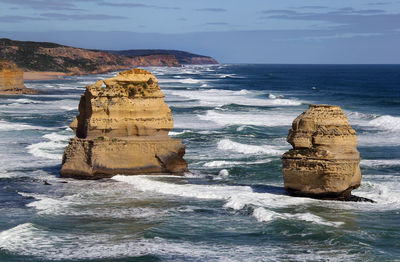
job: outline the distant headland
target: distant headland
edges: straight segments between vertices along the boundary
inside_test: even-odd
[[[219,64],[216,60],[211,57],[175,50],[123,50],[119,51],[101,50],[92,50],[61,45],[57,43],[25,41],[17,41],[4,38],[0,38],[0,58],[13,62],[20,68],[24,69],[24,79],[44,79],[55,78],[60,75],[79,75],[103,73],[128,69],[135,67],[152,66],[178,66],[190,64]]]

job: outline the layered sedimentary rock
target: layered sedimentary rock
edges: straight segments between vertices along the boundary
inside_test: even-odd
[[[183,157],[186,147],[177,139],[171,139],[167,134],[173,127],[173,121],[170,109],[164,101],[164,96],[158,85],[157,79],[149,72],[139,69],[120,72],[116,77],[98,81],[92,85],[88,85],[84,94],[81,98],[79,106],[79,113],[70,126],[76,133],[76,137],[71,139],[64,153],[62,169],[60,171],[61,176],[88,179],[95,179],[112,176],[116,174],[171,173],[182,173],[187,170],[187,164]]]
[[[29,89],[24,85],[23,74],[23,70],[17,67],[14,63],[3,60],[0,63],[0,93],[18,94],[31,93],[36,93],[36,91]]]
[[[321,105],[311,105],[308,110],[299,115],[294,121],[288,135],[287,140],[294,148],[287,152],[282,157],[284,183],[285,189],[296,195],[347,200],[351,198],[351,191],[359,186],[361,182],[360,161],[360,156],[357,150],[357,143],[356,132],[350,125],[347,118],[339,106]]]

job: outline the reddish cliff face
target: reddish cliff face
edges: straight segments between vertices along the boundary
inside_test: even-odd
[[[74,60],[78,61],[82,60],[81,64],[78,63],[74,65],[68,66],[62,70],[76,74],[101,73],[143,66],[179,66],[179,64],[173,55],[153,55],[136,57],[132,58],[99,51],[94,51],[70,47],[45,48],[39,47],[37,54],[54,57],[57,64],[61,67],[66,64],[68,60]]]
[[[35,93],[35,91],[27,88],[25,87],[23,79],[23,70],[19,68],[13,63],[5,61],[0,61],[0,93],[8,93],[12,94],[25,93]]]
[[[70,47],[52,43],[15,41],[8,39],[0,39],[0,58],[2,58],[15,63],[26,72],[28,71],[39,72],[60,72],[66,74],[92,74],[123,70],[135,67],[152,66],[179,66],[185,64],[215,64],[218,62],[210,57],[202,56],[181,51],[165,50],[148,50],[145,52],[139,52],[139,55],[135,54],[131,55],[131,51],[108,51],[90,50],[79,48]]]
[[[218,64],[218,62],[214,59],[210,57],[192,57],[185,63],[188,64],[192,64],[205,65]]]
[[[130,59],[133,66],[141,67],[144,66],[178,66],[180,65],[177,59],[173,55],[169,55],[165,54],[166,55],[154,55],[140,56],[131,58],[127,58]]]

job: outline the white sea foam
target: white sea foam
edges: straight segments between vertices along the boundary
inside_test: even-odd
[[[253,215],[258,221],[263,222],[270,222],[278,219],[293,220],[299,220],[327,226],[332,226],[336,227],[340,226],[344,224],[344,222],[331,222],[324,219],[319,216],[309,213],[298,213],[294,214],[286,213],[280,213],[260,207],[259,207],[254,210]]]
[[[15,123],[9,122],[2,120],[0,120],[0,131],[9,131],[28,130],[42,130],[50,129],[52,128],[48,128],[39,126],[27,125],[29,124]]]
[[[221,169],[223,170],[220,170],[218,174],[214,179],[215,180],[224,180],[228,178],[229,176],[229,171],[225,169]]]
[[[61,210],[62,211],[65,212],[66,208],[68,208],[72,203],[73,196],[69,196],[61,198],[55,199],[57,198],[52,198],[46,195],[45,195],[30,193],[19,192],[17,193],[25,197],[32,197],[36,199],[36,201],[34,201],[26,205],[28,207],[32,207],[38,210],[39,210],[39,214],[59,214]]]
[[[73,215],[109,218],[134,218],[157,217],[165,215],[168,211],[167,209],[162,210],[150,207],[126,207],[123,209],[117,209],[112,205],[102,205],[100,206],[96,205],[103,194],[109,193],[111,198],[119,190],[107,190],[101,191],[101,189],[94,192],[89,189],[87,192],[64,196],[62,197],[58,197],[32,193],[17,192],[24,197],[31,197],[36,200],[25,206],[35,208],[38,212],[38,214],[55,215]]]
[[[367,114],[355,112],[348,112],[350,123],[355,125],[356,130],[358,126],[365,130],[358,132],[357,136],[358,140],[360,146],[366,147],[371,146],[400,146],[400,141],[398,138],[400,135],[400,117],[398,117],[387,115],[383,115],[381,116],[373,114]]]
[[[131,184],[136,188],[142,191],[156,192],[169,195],[173,195],[203,199],[218,199],[223,200],[229,198],[232,194],[239,193],[248,192],[252,192],[251,188],[245,186],[239,187],[233,186],[211,185],[193,185],[189,184],[185,185],[181,185],[153,180],[147,176],[126,176],[118,175],[113,177],[113,179]]]
[[[223,139],[218,142],[217,147],[220,150],[226,150],[238,153],[249,154],[259,154],[276,155],[280,155],[287,149],[279,146],[263,145],[253,145],[243,144],[227,139]]]
[[[203,165],[205,167],[231,167],[236,165],[240,165],[244,163],[245,162],[239,161],[232,161],[220,160],[218,161],[214,161],[208,162]]]
[[[62,160],[62,153],[64,149],[68,142],[68,139],[74,135],[70,131],[66,134],[60,133],[50,133],[43,136],[43,137],[50,141],[36,143],[32,144],[27,147],[29,153],[35,156],[55,160]]]
[[[219,78],[245,78],[241,76],[239,76],[236,74],[221,74],[220,73]]]
[[[176,136],[181,135],[186,133],[190,133],[193,131],[189,130],[184,130],[180,132],[170,131],[169,134],[171,136]]]
[[[400,133],[398,132],[382,131],[376,133],[372,132],[368,132],[358,133],[357,138],[359,146],[368,147],[383,146],[387,146],[391,147],[396,146],[400,146],[400,138],[399,140]]]
[[[202,79],[184,78],[185,79],[177,78],[173,79],[169,78],[170,79],[159,79],[158,82],[162,84],[163,83],[173,83],[190,84],[196,84],[206,82],[207,80]]]
[[[264,94],[259,92],[253,91],[243,90],[237,91],[218,89],[207,89],[205,90],[169,90],[165,92],[168,94],[184,97],[191,100],[198,100],[200,105],[205,106],[221,106],[225,105],[234,104],[252,106],[296,106],[301,105],[302,102],[294,99],[271,99],[266,97],[264,98],[257,97],[255,96]]]
[[[7,102],[9,102],[13,104],[33,104],[44,103],[41,101],[28,99],[24,98],[19,98],[21,99],[7,99]]]
[[[262,246],[262,248],[250,245],[212,244],[201,242],[194,243],[177,240],[167,240],[160,238],[136,238],[133,236],[125,236],[120,239],[115,239],[114,235],[102,234],[97,233],[91,234],[79,234],[61,231],[55,232],[50,231],[44,227],[39,227],[32,223],[24,223],[10,229],[0,232],[0,248],[21,255],[25,255],[55,260],[70,259],[74,260],[76,259],[85,260],[111,258],[130,257],[149,255],[150,254],[160,256],[167,260],[176,261],[177,257],[183,260],[198,261],[249,261],[260,260],[266,257],[280,253],[284,254],[284,251],[279,247]],[[249,257],[249,253],[253,254]]]
[[[67,99],[56,100],[50,101],[42,101],[26,99],[19,99],[14,102],[9,104],[3,104],[0,106],[9,112],[21,112],[21,110],[29,111],[31,113],[45,113],[47,114],[60,111],[66,111],[75,110],[78,108],[79,100]]]
[[[265,160],[251,161],[235,161],[219,160],[211,161],[203,164],[204,167],[208,167],[212,168],[219,167],[232,167],[238,165],[250,165],[267,163],[273,161],[270,159],[263,159]]]
[[[391,159],[373,160],[367,160],[363,159],[362,161],[361,159],[360,165],[363,167],[380,167],[395,166],[399,166],[400,164],[400,159]]]
[[[267,193],[256,193],[248,186],[207,185],[181,184],[168,183],[154,180],[154,177],[144,176],[126,176],[118,175],[113,177],[113,179],[131,184],[135,188],[142,191],[147,191],[182,197],[188,197],[202,199],[207,199],[224,200],[225,204],[224,207],[236,210],[240,210],[250,205],[257,207],[270,208],[285,207],[302,203],[317,201],[315,200],[304,198],[296,198],[283,195],[279,195]],[[325,225],[340,225],[343,223],[335,223],[326,221],[319,217],[308,214],[286,214],[285,218],[295,219]],[[260,222],[263,214],[259,211],[253,214]],[[230,174],[224,171],[219,175],[221,180],[225,178]],[[274,216],[274,219],[283,217]]]
[[[384,116],[377,117],[377,118],[370,121],[369,120],[369,125],[376,127],[380,129],[392,131],[394,130],[399,131],[400,129],[400,117],[395,117],[388,115],[382,115]]]
[[[177,239],[164,239],[159,237],[139,239],[131,236],[125,236],[121,238],[117,238],[113,235],[95,233],[91,234],[75,234],[68,232],[58,232],[54,233],[44,228],[31,223],[25,223],[0,233],[0,248],[13,253],[54,260],[72,260],[115,259],[148,255],[158,256],[167,261],[206,261],[215,262],[219,261],[236,262],[265,261],[266,258],[273,258],[277,260],[306,261],[312,258],[319,261],[354,261],[360,258],[360,254],[347,252],[345,247],[338,254],[327,251],[323,252],[311,248],[307,250],[307,255],[300,251],[295,253],[288,254],[287,249],[281,246],[275,246],[272,242],[265,245],[230,244],[229,241],[225,243],[213,243],[200,241],[190,242]]]
[[[238,125],[244,125],[267,126],[290,126],[294,118],[296,117],[294,113],[288,112],[275,111],[267,112],[231,112],[221,112],[214,110],[209,110],[203,115],[197,115],[198,118],[205,121],[211,121],[221,126]]]

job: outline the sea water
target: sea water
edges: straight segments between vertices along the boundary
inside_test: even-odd
[[[400,261],[400,66],[395,65],[221,65],[148,68],[158,79],[174,118],[174,127],[169,136],[181,139],[186,146],[186,158],[191,172],[182,177],[170,176],[116,176],[111,179],[88,181],[59,178],[63,149],[74,135],[68,126],[77,114],[79,99],[87,84],[116,74],[65,77],[57,80],[26,82],[28,87],[40,90],[38,95],[0,96],[0,261],[289,261]],[[287,196],[283,188],[280,156],[291,147],[285,140],[293,118],[307,109],[309,104],[329,104],[341,106],[358,136],[363,181],[359,189],[352,191],[356,195],[373,199],[377,203],[362,203],[327,201]]]

